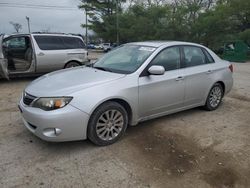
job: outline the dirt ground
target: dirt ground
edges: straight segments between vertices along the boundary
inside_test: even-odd
[[[221,107],[217,111],[207,112],[198,108],[182,112],[139,124],[135,127],[130,127],[122,140],[108,147],[97,147],[88,141],[82,141],[62,143],[48,143],[32,135],[23,125],[17,106],[20,94],[28,83],[35,78],[20,78],[9,81],[0,80],[0,187],[56,187],[60,188],[65,187],[144,187],[191,188],[195,187],[202,188],[245,188],[250,187],[250,63],[234,64],[235,71],[234,75],[235,81],[234,87],[231,93],[225,97]]]

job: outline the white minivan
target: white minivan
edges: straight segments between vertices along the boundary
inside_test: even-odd
[[[81,37],[72,35],[60,34],[47,34],[36,33],[32,34],[17,34],[6,37],[5,39],[3,35],[0,36],[0,76],[7,78],[16,76],[36,74],[41,74],[61,69],[78,66],[82,65],[88,62],[88,53],[85,49],[85,45]]]

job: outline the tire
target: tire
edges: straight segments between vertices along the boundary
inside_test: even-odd
[[[64,68],[67,69],[65,68],[70,68],[80,66],[80,63],[75,61],[73,61],[68,63],[67,63]]]
[[[90,118],[87,131],[88,138],[95,144],[99,146],[104,146],[112,144],[119,140],[124,134],[127,128],[128,124],[128,116],[127,112],[123,106],[116,102],[114,102],[110,101],[103,104],[98,107],[93,113]]]
[[[204,105],[205,110],[212,111],[217,109],[220,105],[221,104],[224,93],[222,85],[218,83],[214,84],[209,93],[207,98],[205,106]]]

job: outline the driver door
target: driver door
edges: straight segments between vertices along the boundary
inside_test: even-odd
[[[164,67],[166,71],[164,75],[145,75],[139,77],[139,114],[140,118],[145,119],[150,119],[156,116],[160,116],[177,110],[183,107],[184,97],[185,81],[183,76],[184,74],[183,69],[180,69],[180,64],[181,58],[180,51],[179,47],[171,47],[165,49],[158,54],[150,64],[150,66],[155,65],[159,65]]]
[[[1,77],[8,79],[9,79],[8,68],[8,64],[7,60],[4,56],[2,43],[3,41],[3,35],[0,35],[0,73]]]

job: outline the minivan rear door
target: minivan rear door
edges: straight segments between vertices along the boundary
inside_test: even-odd
[[[4,56],[3,51],[3,45],[2,47],[3,39],[3,35],[0,35],[0,73],[1,77],[8,79],[9,79],[8,72],[8,64],[7,60]]]

